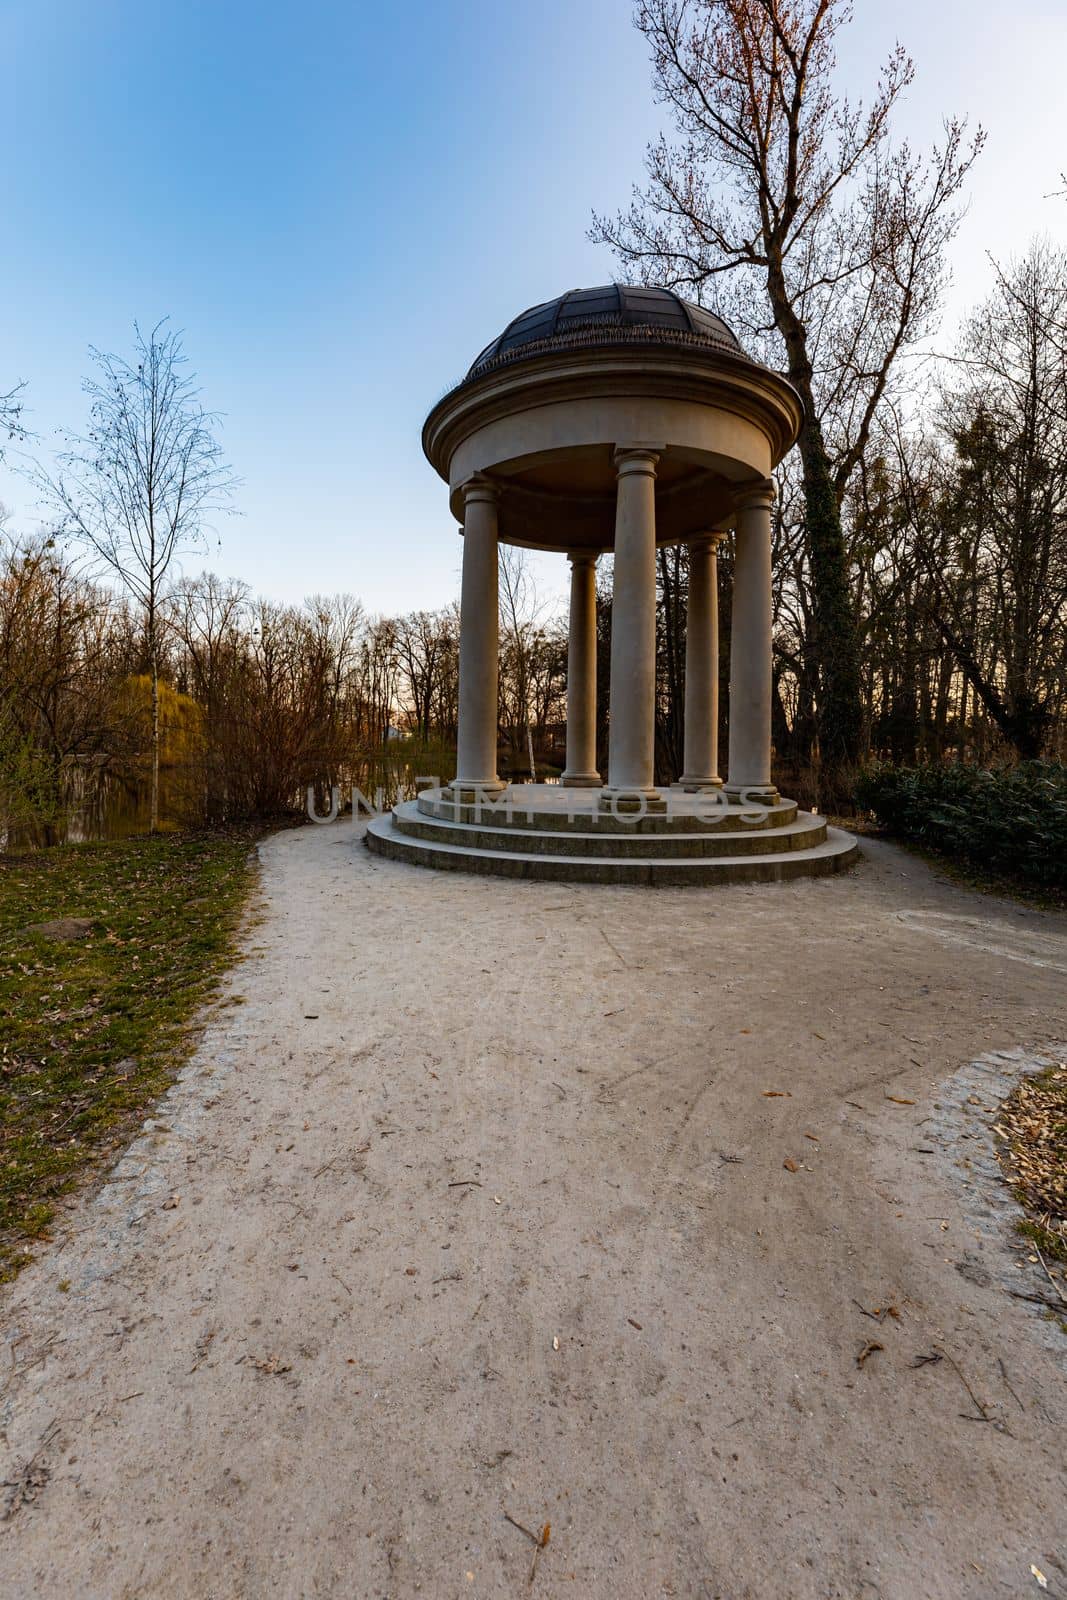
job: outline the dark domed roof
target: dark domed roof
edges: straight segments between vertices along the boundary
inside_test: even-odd
[[[626,285],[608,285],[569,291],[554,299],[528,309],[511,321],[501,334],[478,355],[468,372],[468,379],[510,360],[537,355],[570,346],[590,346],[635,343],[681,343],[715,349],[735,355],[745,355],[737,339],[722,319],[669,289]]]

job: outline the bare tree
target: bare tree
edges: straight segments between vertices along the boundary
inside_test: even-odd
[[[227,507],[237,483],[214,436],[219,418],[204,411],[194,376],[188,372],[181,336],[161,321],[146,338],[136,324],[133,359],[91,350],[98,375],[84,382],[90,405],[89,433],[72,437],[57,474],[45,477],[46,488],[62,512],[67,527],[125,587],[142,611],[151,685],[152,746],[150,828],[158,827],[160,738],[159,687],[163,587],[179,553],[202,542],[210,514]]]
[[[1048,740],[1055,691],[1061,688],[1067,656],[1067,351],[1059,331],[1067,324],[1067,254],[1037,240],[1023,259],[998,267],[994,292],[965,325],[945,395],[945,423],[955,453],[943,476],[943,489],[925,523],[917,495],[913,515],[920,553],[936,599],[931,616],[1001,736],[1024,758],[1039,756]]]
[[[395,619],[393,625],[396,656],[409,702],[408,708],[412,730],[424,744],[429,743],[434,719],[440,703],[443,677],[454,669],[456,624],[450,610],[432,613],[420,611]]]
[[[771,333],[806,408],[800,437],[807,563],[813,592],[811,622],[819,668],[819,740],[824,763],[845,767],[863,753],[863,715],[858,632],[840,510],[842,496],[864,450],[896,362],[929,333],[939,300],[945,247],[958,225],[960,191],[983,135],[966,144],[964,123],[946,122],[944,142],[925,159],[891,142],[892,110],[913,78],[913,62],[898,46],[890,56],[867,108],[847,101],[835,88],[835,36],[852,15],[847,0],[640,0],[634,20],[651,45],[654,89],[676,124],[677,142],[662,138],[648,150],[649,187],[618,218],[595,217],[593,238],[610,244],[627,270],[646,282],[663,281],[735,307],[756,335]]]
[[[55,842],[57,824],[71,801],[79,805],[99,797],[101,782],[120,763],[130,744],[116,689],[129,671],[129,617],[115,595],[92,584],[76,568],[54,537],[41,534],[21,539],[0,536],[0,787],[4,792],[0,821],[28,823],[48,843]]]
[[[26,387],[23,381],[4,393],[0,393],[0,460],[4,459],[3,443],[26,439],[26,431],[22,420],[23,410],[22,395]]]
[[[519,768],[528,757],[528,747],[532,732],[532,705],[536,662],[544,637],[541,625],[545,610],[545,604],[539,599],[525,550],[517,546],[502,545],[500,552],[500,648],[499,713],[508,741],[509,755],[513,769]]]

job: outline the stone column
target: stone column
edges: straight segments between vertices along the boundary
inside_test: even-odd
[[[616,448],[617,485],[610,678],[609,781],[601,799],[601,808],[619,810],[665,810],[665,803],[654,786],[654,752],[656,612],[655,472],[662,446]]]
[[[771,782],[772,630],[771,515],[775,494],[774,484],[769,478],[741,493],[737,498],[730,669],[728,795],[731,800],[745,799],[774,805],[780,797]]]
[[[456,800],[474,799],[474,790],[493,795],[506,788],[497,775],[498,646],[498,540],[497,517],[498,491],[489,479],[477,474],[463,486],[464,518],[460,628],[457,775],[448,793]]]
[[[723,784],[718,772],[719,660],[717,546],[725,534],[717,531],[689,542],[689,577],[686,646],[684,720],[684,769],[679,785],[690,792],[717,789]]]
[[[562,785],[576,787],[599,787],[601,781],[596,765],[596,670],[597,648],[596,621],[596,554],[591,552],[570,552],[571,570],[570,609],[567,682],[566,767],[561,778]]]

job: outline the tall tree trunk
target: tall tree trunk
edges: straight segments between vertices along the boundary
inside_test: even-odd
[[[149,615],[149,647],[150,653],[152,744],[150,799],[150,834],[158,831],[159,815],[160,733],[160,715],[158,654],[154,608]]]
[[[782,264],[773,259],[768,270],[768,289],[777,326],[786,346],[789,378],[803,401],[804,417],[798,441],[803,471],[806,534],[811,584],[814,639],[820,678],[818,721],[820,755],[823,766],[831,772],[852,766],[863,755],[863,708],[858,636],[838,496],[814,400],[812,367],[807,348],[806,332],[789,299]]]

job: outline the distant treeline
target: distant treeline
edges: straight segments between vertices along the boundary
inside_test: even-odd
[[[300,607],[255,599],[246,585],[207,575],[179,580],[165,596],[159,612],[162,816],[164,823],[219,823],[302,811],[310,785],[324,801],[332,785],[395,786],[407,769],[447,776],[455,747],[458,691],[458,608],[373,619],[351,597],[313,598]],[[8,540],[0,554],[0,823],[11,838],[45,843],[62,836],[73,819],[76,831],[144,813],[152,743],[148,649],[141,615],[121,594],[78,571],[77,555],[52,539]],[[526,768],[530,727],[538,752],[547,748],[564,717],[566,628],[559,618],[546,627],[517,614],[513,626],[505,619],[501,642],[501,718],[504,766]]]
[[[60,533],[4,537],[0,547],[0,828],[7,840],[60,838],[70,818],[92,816],[123,795],[136,822],[157,753],[162,820],[219,823],[301,810],[308,787],[395,784],[424,771],[447,777],[455,746],[458,692],[458,607],[375,619],[349,596],[284,606],[257,599],[243,582],[171,576],[169,550],[152,571],[152,587],[115,583],[130,570],[113,559],[108,583],[88,561],[107,545],[78,535],[78,520],[61,500]],[[858,615],[864,752],[894,764],[969,762],[982,765],[1067,756],[1067,258],[1041,242],[998,277],[995,293],[968,321],[954,355],[913,400],[910,416],[888,404],[870,432],[841,504],[852,602]],[[780,779],[804,802],[849,800],[860,764],[827,782],[819,748],[819,699],[833,642],[817,631],[803,489],[792,456],[780,472],[775,528],[774,748]],[[566,697],[567,618],[543,615],[519,550],[503,550],[501,568],[500,737],[503,772],[548,775],[562,766]],[[681,772],[687,563],[684,546],[659,551],[657,770],[667,782]],[[610,560],[598,572],[599,761],[606,763],[610,626]],[[722,679],[729,677],[731,558],[728,540],[720,553]],[[145,348],[164,370],[174,351],[155,341]],[[145,382],[139,366],[127,383],[138,398]]]

